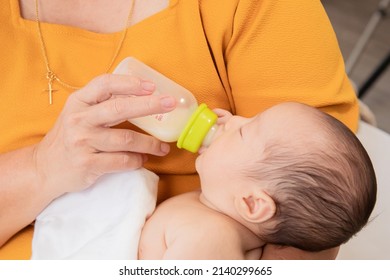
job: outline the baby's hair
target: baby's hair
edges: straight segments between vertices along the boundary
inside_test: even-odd
[[[276,204],[276,214],[269,222],[269,226],[262,224],[267,228],[260,237],[267,243],[291,246],[310,251],[318,251],[338,246],[346,242],[366,225],[376,202],[376,182],[375,173],[370,158],[362,145],[355,135],[342,123],[333,117],[314,108],[309,108],[314,112],[312,121],[317,122],[318,131],[313,139],[308,138],[294,142],[284,143],[276,139],[267,145],[259,166],[249,171],[250,176],[260,182],[261,187],[273,198]]]

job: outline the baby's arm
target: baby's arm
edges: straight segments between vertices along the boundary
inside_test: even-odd
[[[159,205],[153,215],[147,221],[142,232],[139,250],[139,259],[199,259],[203,260],[210,259],[259,259],[261,254],[261,247],[248,245],[248,230],[245,229],[236,222],[226,216],[212,210],[200,203],[198,199],[200,192],[192,192],[172,198]]]
[[[161,204],[147,221],[142,231],[139,248],[139,259],[242,259],[243,255],[239,238],[232,226],[223,219],[210,219],[210,210],[198,212],[196,208],[188,208],[180,203],[187,201],[187,197],[181,196],[175,199],[171,199]]]
[[[165,240],[165,231],[166,221],[163,212],[162,214],[158,207],[152,215],[146,222],[142,230],[139,244],[138,255],[138,259],[152,259],[156,260],[158,259],[162,259],[166,249]]]
[[[232,259],[243,258],[236,255],[240,252],[240,248],[234,248],[238,242],[230,241],[226,242],[226,239],[232,239],[232,237],[221,238],[221,233],[214,228],[210,228],[208,222],[192,220],[192,217],[188,217],[188,212],[185,218],[187,222],[183,223],[184,219],[180,215],[176,216],[174,213],[169,216],[171,205],[164,205],[164,207],[159,207],[146,223],[142,231],[139,248],[139,259]],[[174,220],[181,219],[177,223],[171,220],[172,215]],[[220,242],[223,238],[225,242]]]
[[[168,238],[167,247],[163,258],[166,259],[202,260],[213,259],[217,259],[221,260],[226,259],[244,259],[245,257],[243,253],[238,235],[228,225],[221,223],[210,223],[206,221],[203,223],[191,223],[193,224],[177,234],[172,238]]]

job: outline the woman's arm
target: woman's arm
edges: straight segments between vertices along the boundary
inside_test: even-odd
[[[31,146],[11,152],[0,155],[0,225],[1,229],[0,234],[0,246],[2,246],[13,234],[33,221],[37,215],[55,196],[48,190],[44,190],[43,186],[39,185],[37,175],[36,167],[34,161],[34,154],[35,146]]]
[[[339,247],[326,250],[318,252],[309,252],[301,250],[296,248],[269,244],[264,247],[263,252],[261,259],[264,260],[332,260],[336,258],[339,250]]]
[[[170,145],[161,142],[153,137],[130,130],[109,128],[111,126],[129,119],[152,114],[168,112],[175,107],[175,100],[170,97],[149,95],[153,92],[154,86],[150,87],[150,82],[143,87],[143,81],[133,77],[107,74],[96,78],[85,87],[77,91],[70,96],[54,126],[38,144],[13,151],[0,155],[0,247],[4,244],[9,238],[21,229],[31,223],[40,212],[54,199],[67,192],[79,191],[88,187],[100,176],[106,173],[129,169],[134,169],[142,166],[146,159],[144,154],[151,154],[159,156],[167,155]]]

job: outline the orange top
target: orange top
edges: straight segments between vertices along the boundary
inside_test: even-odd
[[[291,1],[271,1],[233,0],[221,2],[217,0],[171,0],[168,8],[130,27],[122,49],[113,67],[126,56],[133,56],[190,90],[201,103],[205,103],[211,108],[220,107],[244,116],[252,116],[277,103],[288,101],[302,102],[320,108],[341,120],[353,130],[357,128],[358,106],[354,92],[345,73],[343,60],[333,31],[320,2],[311,0]],[[55,83],[54,104],[49,106],[47,93],[42,92],[47,86],[45,65],[41,51],[36,22],[21,18],[17,0],[3,1],[0,11],[0,55],[1,59],[0,88],[1,95],[0,110],[2,116],[0,120],[0,153],[38,142],[53,125],[70,91]],[[72,85],[81,86],[103,72],[110,62],[122,32],[110,34],[100,34],[73,27],[43,23],[42,30],[51,67],[61,79]],[[146,167],[160,174],[159,200],[199,187],[194,165],[195,155],[183,150],[178,150],[173,143],[170,155],[164,158],[151,157]],[[0,251],[0,258],[30,258],[31,226],[13,238]],[[131,126],[127,123],[120,126]]]

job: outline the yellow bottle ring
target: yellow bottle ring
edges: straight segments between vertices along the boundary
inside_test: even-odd
[[[206,104],[201,104],[197,109],[192,115],[189,120],[181,134],[177,142],[177,146],[178,148],[187,150],[191,152],[196,153],[199,149],[203,141],[210,129],[216,122],[218,117],[213,111],[208,108]]]

